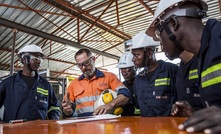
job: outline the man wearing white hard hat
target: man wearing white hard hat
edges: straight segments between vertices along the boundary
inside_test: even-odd
[[[156,50],[156,46],[160,46],[160,42],[155,41],[150,37],[145,34],[145,31],[141,31],[132,38],[132,47],[130,48],[133,55],[133,59],[132,60],[137,68],[144,68],[144,70],[139,73],[135,78],[134,85],[134,90],[138,100],[138,104],[140,109],[140,115],[144,117],[169,116],[173,104],[175,100],[175,89],[174,91],[175,83],[175,76],[178,69],[178,66],[174,64],[166,62],[161,60],[157,61],[155,55]]]
[[[0,84],[0,108],[3,104],[5,108],[4,110],[3,121],[5,122],[9,122],[12,120],[22,119],[24,120],[35,120],[40,119],[44,120],[49,119],[59,119],[60,115],[60,111],[59,104],[54,91],[52,87],[48,81],[40,76],[39,76],[37,72],[45,56],[44,55],[40,47],[32,44],[25,46],[19,50],[18,55],[23,65],[22,70],[10,77],[3,80]]]
[[[124,79],[123,83],[129,90],[133,96],[133,101],[130,101],[132,102],[128,104],[123,107],[123,114],[122,112],[121,116],[133,116],[141,114],[137,104],[137,100],[133,89],[134,79],[136,75],[136,68],[134,67],[134,63],[132,61],[133,56],[130,51],[126,51],[126,52],[122,54],[120,58],[118,63],[117,68],[119,68],[122,75]]]
[[[178,57],[184,50],[188,51],[194,54],[199,58],[198,73],[200,81],[200,93],[204,106],[208,108],[202,110],[195,113],[183,124],[179,126],[180,129],[185,130],[189,132],[198,132],[203,131],[206,133],[220,133],[221,131],[221,88],[221,79],[220,81],[221,73],[221,37],[221,22],[214,19],[209,19],[205,26],[201,19],[207,16],[206,11],[207,13],[208,8],[207,4],[202,0],[161,0],[158,5],[156,9],[154,17],[152,22],[146,32],[149,35],[155,38],[158,37],[161,41],[163,48],[165,52],[169,57],[174,58]],[[176,112],[180,110],[190,112],[184,108],[186,108],[185,104],[181,102],[175,103],[180,107]]]

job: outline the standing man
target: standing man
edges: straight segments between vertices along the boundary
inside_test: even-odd
[[[124,78],[125,81],[123,83],[129,90],[133,97],[133,99],[132,103],[128,104],[123,107],[123,113],[120,115],[125,116],[132,116],[139,115],[140,112],[137,104],[137,100],[135,95],[134,92],[133,88],[134,80],[136,74],[136,70],[132,61],[133,56],[130,51],[126,51],[128,52],[123,53],[120,58],[117,66],[120,70],[121,73]]]
[[[76,109],[77,116],[83,116],[96,115],[109,113],[119,106],[123,106],[128,103],[131,99],[131,95],[127,88],[125,88],[125,87],[115,75],[109,72],[102,72],[95,67],[95,58],[92,54],[90,50],[86,49],[80,49],[75,55],[76,65],[79,67],[83,74],[77,79],[74,79],[70,84],[67,90],[66,96],[63,100],[62,104],[64,115],[67,117],[71,117]],[[96,100],[104,89],[111,89],[117,92],[118,94],[116,98],[109,103],[100,106],[96,109],[94,109],[94,104]],[[74,106],[73,108],[73,104],[77,107],[75,108]]]
[[[159,42],[157,42],[153,41],[153,39],[145,34],[145,31],[141,31],[136,35],[132,38],[132,45],[131,50],[133,55],[133,59],[134,65],[138,68],[144,68],[144,70],[135,77],[134,86],[134,90],[136,95],[138,99],[138,103],[140,110],[141,117],[142,116],[150,116],[148,117],[155,116],[169,116],[171,111],[172,105],[174,103],[175,99],[175,76],[178,69],[178,66],[174,65],[175,64],[165,62],[161,60],[157,61],[155,57],[155,53],[156,47],[160,45]]]
[[[221,116],[220,118],[221,110],[221,82],[220,78],[221,66],[221,37],[221,22],[214,19],[209,19],[205,26],[201,19],[207,16],[206,12],[208,8],[207,4],[202,0],[161,0],[158,5],[152,22],[146,32],[149,35],[156,38],[156,36],[160,39],[163,46],[164,52],[172,58],[176,58],[185,50],[190,52],[196,55],[199,59],[198,71],[200,82],[200,93],[204,106],[208,107],[208,108],[195,112],[186,122],[179,126],[180,129],[184,129],[190,132],[198,132],[203,131],[206,133],[221,133]],[[181,103],[176,103],[180,105],[180,110],[186,111],[185,104]]]
[[[22,48],[18,53],[19,58],[20,58],[23,65],[23,69],[16,74],[4,80],[0,83],[0,107],[5,106],[4,110],[3,121],[8,122],[11,120],[21,119],[30,120],[44,119],[42,120],[51,119],[60,119],[60,111],[59,104],[54,91],[51,86],[49,82],[40,76],[39,76],[37,72],[45,56],[44,55],[40,47],[33,45],[27,45]]]
[[[198,71],[197,66],[198,68],[198,57],[193,54],[189,52],[185,51],[183,51],[180,55],[179,57],[181,60],[179,69],[176,76],[176,91],[177,101],[180,101],[180,103],[185,103],[190,106],[192,110],[190,111],[191,113],[190,114],[192,114],[192,112],[199,110],[203,108],[203,103],[202,105],[201,98],[199,92],[199,86]],[[181,111],[177,110],[179,107],[179,105],[175,104],[174,103],[171,113],[174,117],[175,115],[182,116],[188,116],[189,114],[187,115]]]

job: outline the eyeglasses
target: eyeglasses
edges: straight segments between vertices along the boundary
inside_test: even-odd
[[[90,56],[90,58],[82,63],[78,63],[75,65],[79,68],[82,68],[84,65],[86,67],[90,65],[91,63],[92,56],[91,58]]]
[[[29,55],[30,59],[35,61],[39,60],[37,61],[43,61],[43,57],[39,56]]]
[[[132,71],[134,69],[132,68],[122,68],[120,69],[121,73],[128,73]]]

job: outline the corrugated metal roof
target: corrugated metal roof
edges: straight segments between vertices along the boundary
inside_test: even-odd
[[[120,56],[124,51],[124,41],[130,38],[140,31],[145,30],[152,19],[153,15],[152,13],[148,11],[136,0],[30,0],[0,0],[0,13],[1,19],[5,19],[28,27],[34,29],[74,42],[78,42],[82,45],[104,53],[108,55]],[[78,68],[74,66],[74,55],[76,51],[65,48],[65,44],[57,42],[41,37],[20,31],[17,31],[16,36],[16,47],[15,45],[16,52],[23,46],[27,44],[36,44],[42,47],[43,51],[48,57],[44,62],[40,70],[44,70],[48,68],[51,70],[52,77],[62,77],[68,74],[81,74]],[[13,29],[2,26],[0,26],[0,70],[9,70],[10,68],[11,57],[12,53],[11,52],[13,41]],[[94,53],[97,58],[96,66],[108,71],[111,71],[116,68],[117,60],[107,56],[103,56],[98,53]],[[220,9],[219,0],[205,0],[209,6],[208,16],[212,18],[221,19],[220,14]],[[145,4],[150,7],[151,10],[154,11],[159,0],[144,0]],[[15,69],[17,70],[22,66],[17,56],[15,56]]]

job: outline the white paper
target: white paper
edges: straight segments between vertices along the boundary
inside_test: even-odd
[[[91,116],[82,117],[79,117],[71,118],[67,120],[60,120],[56,122],[59,124],[63,124],[74,123],[81,122],[92,121],[99,120],[112,119],[122,117],[119,115],[105,114],[101,115]]]

